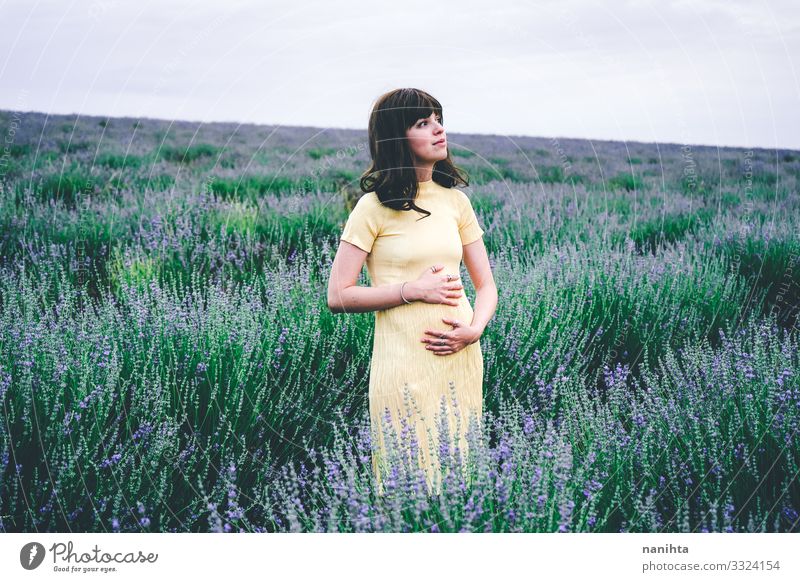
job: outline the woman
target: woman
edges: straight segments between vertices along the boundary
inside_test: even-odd
[[[444,396],[450,435],[455,437],[457,424],[450,384],[454,384],[456,403],[461,420],[458,444],[463,460],[467,451],[465,435],[471,415],[480,421],[482,414],[483,359],[479,339],[496,309],[497,292],[479,224],[468,197],[453,186],[469,184],[450,159],[440,102],[424,91],[400,88],[380,96],[373,107],[368,130],[372,164],[359,181],[363,194],[348,217],[333,264],[328,290],[328,306],[334,313],[376,311],[369,388],[369,408],[373,436],[378,439],[371,458],[380,496],[384,494],[380,467],[389,466],[381,427],[386,417],[400,436],[403,416],[416,431],[420,465],[425,473],[428,493],[441,493],[439,454],[429,455],[428,447],[439,451],[437,421]],[[463,292],[459,274],[462,257],[477,292],[474,312]],[[365,260],[372,287],[355,285]]]

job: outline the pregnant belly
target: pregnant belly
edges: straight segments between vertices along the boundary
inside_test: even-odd
[[[386,310],[376,312],[375,347],[389,349],[401,356],[420,357],[430,353],[421,341],[422,337],[430,337],[425,334],[426,330],[452,331],[454,327],[444,322],[443,318],[459,320],[463,325],[470,325],[473,315],[473,310],[466,296],[462,295],[457,306],[419,302],[399,306]]]

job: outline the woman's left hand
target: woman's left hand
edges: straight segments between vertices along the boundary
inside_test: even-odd
[[[426,330],[425,333],[430,337],[425,337],[420,341],[427,344],[426,349],[433,352],[436,355],[446,355],[456,353],[468,345],[478,341],[481,334],[479,330],[458,320],[447,318],[441,320],[454,327],[451,331],[433,330]]]

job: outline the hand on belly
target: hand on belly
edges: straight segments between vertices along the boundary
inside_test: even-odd
[[[446,315],[440,318],[440,322],[425,327],[419,342],[425,349],[435,355],[448,355],[456,353],[479,339],[480,333],[470,325],[472,315],[470,307],[468,317],[464,317],[460,315]],[[463,308],[459,306],[457,310],[463,312]]]

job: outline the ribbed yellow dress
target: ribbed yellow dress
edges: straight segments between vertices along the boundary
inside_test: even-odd
[[[418,301],[375,312],[375,329],[369,381],[369,407],[373,441],[372,465],[378,485],[378,494],[383,496],[384,490],[379,467],[387,458],[382,427],[387,414],[402,446],[402,418],[407,416],[407,426],[416,430],[420,465],[425,475],[428,494],[441,494],[438,433],[436,420],[444,397],[449,429],[451,454],[458,434],[462,460],[467,452],[466,432],[471,413],[480,420],[482,416],[483,355],[478,341],[451,355],[436,355],[421,342],[426,329],[448,331],[454,329],[441,318],[458,319],[467,326],[472,322],[473,309],[465,293],[461,295],[458,306]],[[382,206],[375,192],[364,193],[347,219],[341,238],[367,252],[366,264],[371,286],[377,286],[415,280],[432,265],[444,264],[441,274],[460,274],[464,247],[484,235],[468,197],[457,188],[445,188],[429,179],[420,183],[416,205],[431,212],[430,217],[416,211],[399,211]],[[448,384],[452,381],[460,418],[460,428],[458,432],[452,392]],[[404,389],[407,385],[408,400],[404,400]]]

